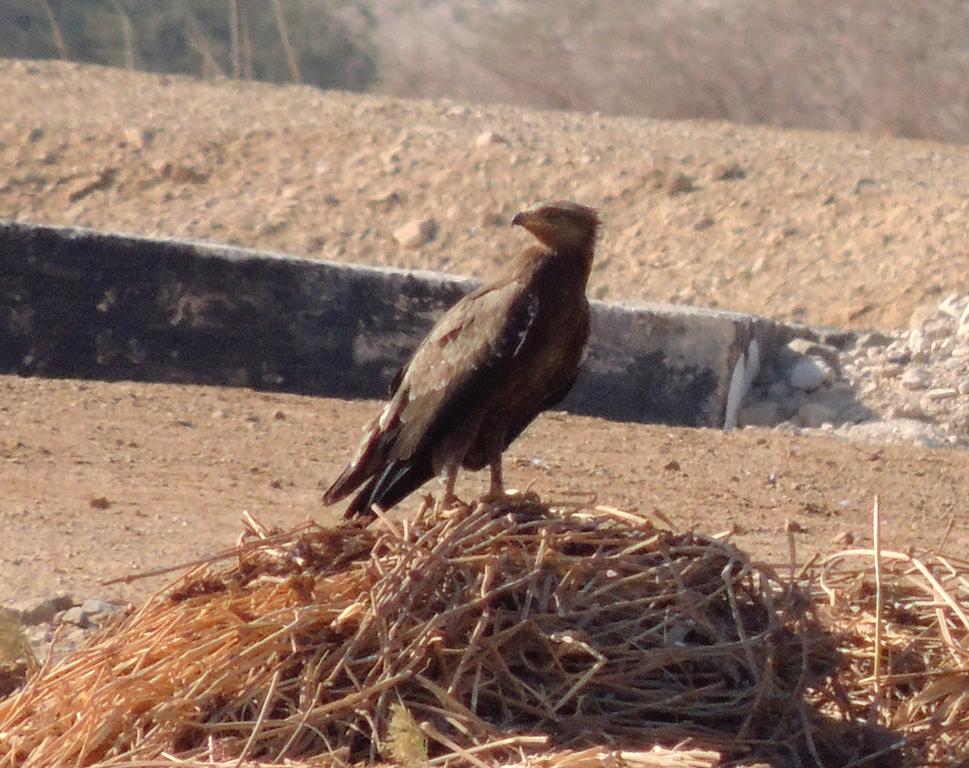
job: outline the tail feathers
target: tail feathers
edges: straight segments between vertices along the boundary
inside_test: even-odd
[[[323,501],[327,506],[345,498],[369,478],[380,471],[393,436],[384,431],[379,418],[373,420],[365,430],[365,435],[357,451],[343,471],[324,494]]]
[[[371,508],[375,503],[382,509],[389,509],[433,477],[434,473],[429,460],[414,459],[406,462],[395,462],[388,465],[382,472],[371,478],[351,502],[344,514],[344,518],[351,518],[358,515],[373,516]]]
[[[328,506],[345,498],[357,488],[371,473],[367,471],[368,467],[357,464],[351,462],[323,495],[323,503]]]

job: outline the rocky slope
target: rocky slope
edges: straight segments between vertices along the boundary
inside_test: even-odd
[[[753,394],[740,422],[946,444],[966,442],[969,429],[964,311],[969,280],[969,147],[820,133],[795,133],[700,122],[679,123],[433,101],[410,101],[231,81],[207,82],[63,64],[0,61],[0,106],[7,117],[0,125],[0,216],[161,236],[195,237],[342,261],[443,270],[485,278],[523,239],[507,225],[515,211],[539,199],[569,197],[601,208],[606,221],[590,289],[595,297],[612,300],[648,299],[719,307],[841,329],[800,343]],[[842,330],[876,331],[858,338]]]
[[[811,323],[886,331],[906,327],[913,310],[953,292],[969,293],[969,147],[832,134],[784,132],[714,123],[661,121],[423,101],[407,101],[229,81],[206,82],[55,63],[1,61],[0,216],[143,233],[195,237],[337,260],[433,269],[483,276],[523,240],[506,225],[515,211],[541,198],[568,197],[601,207],[606,224],[592,281],[592,295],[607,299],[650,299],[729,308]],[[407,237],[407,224],[424,234]]]

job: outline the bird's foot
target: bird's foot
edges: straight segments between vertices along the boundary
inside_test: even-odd
[[[433,514],[440,515],[456,510],[464,509],[469,506],[454,494],[444,494],[433,503]]]
[[[478,500],[483,504],[516,506],[535,495],[528,491],[523,491],[516,489],[496,488],[492,488]]]

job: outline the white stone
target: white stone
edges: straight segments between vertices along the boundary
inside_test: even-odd
[[[961,296],[957,293],[953,293],[942,300],[938,306],[939,312],[953,318],[959,318],[964,309],[969,308],[969,297]]]
[[[833,372],[829,366],[823,362],[810,357],[806,357],[799,360],[791,367],[788,377],[790,385],[795,389],[809,392],[817,389],[826,383],[830,383],[834,378]]]
[[[477,147],[484,147],[497,144],[507,144],[508,142],[506,138],[493,131],[485,131],[477,136],[475,143]]]
[[[922,331],[925,338],[934,341],[948,338],[950,333],[949,323],[943,322],[934,322],[926,324]]]
[[[919,354],[926,350],[927,346],[927,339],[920,329],[915,329],[910,332],[909,336],[908,345],[913,354]]]
[[[893,378],[899,376],[905,370],[903,365],[892,363],[888,363],[881,368],[881,374],[886,378]]]
[[[922,419],[925,414],[921,404],[915,400],[911,401],[903,401],[894,406],[889,409],[889,413],[898,418],[918,419]]]
[[[958,393],[955,388],[946,387],[930,389],[924,396],[931,401],[940,401],[950,399],[956,396]]]
[[[433,219],[425,219],[421,220],[414,220],[400,227],[393,232],[394,239],[404,248],[417,248],[433,240],[437,233],[438,227],[437,222]]]
[[[905,371],[901,378],[901,382],[904,387],[911,390],[926,389],[932,385],[933,379],[930,373],[927,369],[920,367],[913,367]]]

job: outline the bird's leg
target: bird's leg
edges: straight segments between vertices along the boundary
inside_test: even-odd
[[[490,486],[488,496],[491,499],[502,498],[505,494],[504,489],[502,467],[502,460],[500,454],[490,465]]]
[[[506,495],[504,487],[501,456],[500,455],[490,463],[490,486],[488,492],[481,500],[486,503],[499,501],[506,498]]]
[[[455,488],[459,465],[455,462],[447,465],[445,469],[444,487],[444,491],[442,496],[436,507],[436,512],[448,509],[454,504],[455,498]]]

